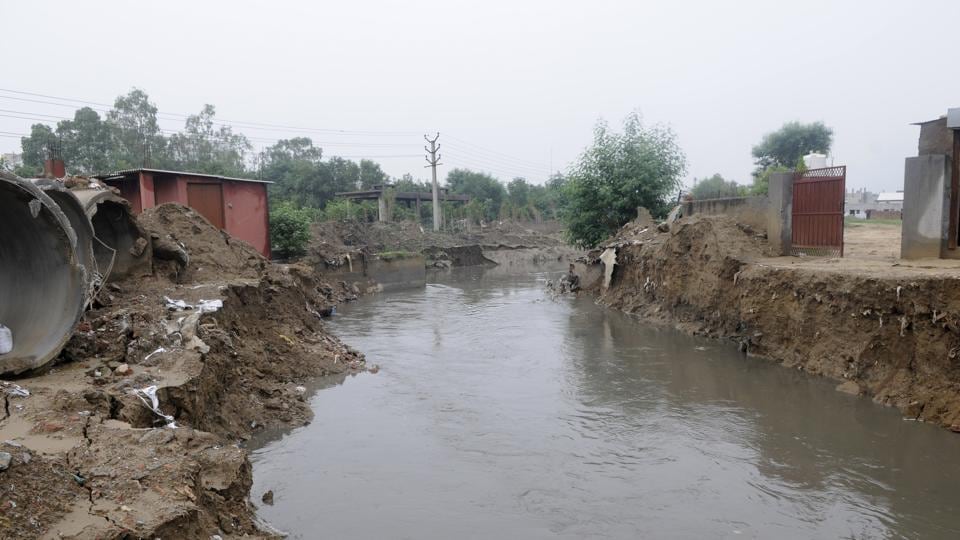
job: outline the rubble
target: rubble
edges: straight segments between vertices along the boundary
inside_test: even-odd
[[[328,334],[318,313],[328,313],[346,298],[342,289],[323,282],[311,269],[300,265],[274,266],[247,245],[221,233],[194,212],[182,206],[164,205],[145,212],[137,226],[178,244],[189,256],[187,264],[161,258],[152,259],[153,274],[134,273],[103,288],[100,298],[82,318],[53,368],[12,383],[0,381],[9,413],[0,408],[0,440],[7,441],[0,450],[12,455],[10,469],[0,472],[0,504],[15,503],[15,508],[0,513],[0,525],[5,537],[143,537],[184,538],[209,537],[214,531],[225,536],[275,537],[256,521],[249,499],[252,472],[246,451],[237,445],[259,430],[304,425],[312,414],[300,388],[308,378],[323,375],[349,376],[366,370],[363,357]]]

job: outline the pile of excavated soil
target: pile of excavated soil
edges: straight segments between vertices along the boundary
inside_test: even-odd
[[[271,264],[245,244],[221,233],[192,210],[165,204],[142,217],[147,228],[160,239],[175,243],[189,258],[155,261],[155,275],[111,284],[87,314],[54,369],[0,385],[6,405],[0,413],[0,451],[12,454],[11,465],[0,473],[0,537],[147,538],[271,537],[257,526],[248,496],[252,471],[245,451],[236,444],[264,429],[299,426],[312,419],[303,383],[315,375],[354,374],[365,370],[364,358],[328,333],[320,316],[344,299],[342,291],[325,283],[308,266]]]
[[[790,367],[833,378],[840,382],[838,390],[872,397],[877,402],[899,407],[906,416],[960,431],[960,292],[955,285],[960,272],[955,269],[952,275],[900,274],[881,275],[773,265],[766,257],[767,246],[762,236],[724,217],[685,218],[674,224],[670,231],[619,243],[615,271],[609,289],[599,292],[602,303],[653,320],[668,321],[690,332],[735,340],[745,352],[772,359]]]
[[[189,264],[186,271],[174,279],[181,282],[189,281],[198,282],[245,278],[255,279],[262,276],[268,265],[268,261],[246,242],[234,238],[210,224],[205,218],[191,208],[174,203],[167,203],[147,210],[138,217],[138,221],[151,235],[155,244],[164,243],[182,247],[189,255]],[[168,275],[176,275],[176,261],[159,259],[155,264],[157,272]]]

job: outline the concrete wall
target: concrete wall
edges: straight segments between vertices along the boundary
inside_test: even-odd
[[[334,268],[325,268],[315,267],[328,281],[343,281],[350,285],[356,285],[363,293],[370,293],[408,288],[424,287],[426,283],[426,266],[424,256],[417,254],[408,254],[402,256],[383,259],[376,255],[368,257],[360,256],[354,257],[352,264]]]
[[[771,175],[769,180],[767,213],[767,235],[769,243],[774,252],[780,255],[788,255],[791,249],[792,227],[792,208],[794,173],[776,173]]]
[[[380,284],[385,291],[412,288],[424,287],[426,283],[426,269],[424,257],[418,254],[385,260],[377,256],[368,261],[367,270],[368,276]]]
[[[725,198],[684,201],[683,216],[702,215],[732,215],[739,221],[759,229],[767,229],[768,197],[734,197]]]
[[[907,158],[905,164],[903,217],[901,247],[901,255],[902,259],[937,258],[941,257],[960,258],[957,250],[947,250],[946,243],[949,211],[951,166],[947,155],[924,155]]]
[[[952,156],[953,148],[953,135],[952,130],[947,128],[947,117],[935,120],[926,122],[920,124],[921,129],[918,144],[918,155],[943,155]]]

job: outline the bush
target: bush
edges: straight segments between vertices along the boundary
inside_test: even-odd
[[[281,202],[271,210],[270,225],[271,249],[275,257],[284,258],[299,256],[305,254],[310,237],[310,226],[313,220],[315,211],[308,208],[299,208],[288,202]]]

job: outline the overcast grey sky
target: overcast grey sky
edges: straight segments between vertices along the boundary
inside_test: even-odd
[[[311,135],[329,154],[415,157],[375,157],[389,174],[424,176],[421,133],[439,131],[445,149],[441,177],[455,165],[490,171],[505,181],[516,174],[540,183],[551,170],[564,169],[589,143],[598,117],[617,125],[631,109],[640,109],[647,121],[672,125],[689,160],[688,179],[718,173],[748,184],[753,143],[788,120],[823,121],[835,130],[834,163],[849,165],[848,186],[888,190],[901,189],[904,157],[915,154],[918,128],[909,123],[934,118],[960,103],[960,70],[951,63],[958,51],[952,27],[960,18],[960,0],[807,1],[799,3],[753,0],[590,1],[527,0],[446,1],[232,1],[94,2],[32,0],[3,3],[3,88],[106,103],[135,86],[146,90],[162,112],[191,113],[212,102],[221,119],[379,133],[365,135],[319,132]],[[73,108],[11,99],[15,94],[0,91],[0,109],[32,114],[71,115]],[[242,128],[258,147],[299,132]],[[1,132],[26,133],[32,121],[0,116]],[[0,151],[18,150],[19,138],[0,136]],[[163,128],[178,129],[182,123],[164,120]]]

